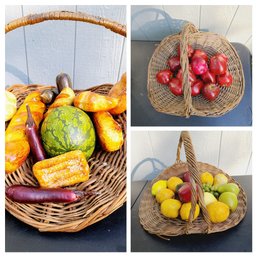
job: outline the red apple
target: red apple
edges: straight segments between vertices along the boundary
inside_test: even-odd
[[[191,86],[191,94],[192,96],[196,96],[200,94],[202,89],[204,85],[203,82],[199,79],[197,79]]]
[[[173,76],[173,73],[168,69],[163,70],[159,71],[156,75],[156,79],[158,83],[163,84],[168,84]]]
[[[202,90],[202,94],[204,98],[210,101],[214,101],[218,96],[220,92],[220,87],[215,84],[205,84]]]
[[[232,82],[233,82],[233,78],[231,74],[227,71],[225,74],[217,76],[217,81],[220,86],[224,86],[227,87],[231,86]]]
[[[169,83],[169,88],[172,93],[177,96],[182,95],[183,93],[182,84],[181,80],[180,80],[177,78],[172,78],[170,82]]]
[[[192,59],[191,66],[193,71],[195,75],[200,75],[205,73],[206,71],[207,73],[208,67],[207,63],[204,59],[200,57],[196,57]]]
[[[205,73],[201,75],[201,80],[202,78],[203,82],[207,83],[211,83],[215,84],[216,82],[216,76],[210,71],[208,69],[206,73],[205,71]]]
[[[168,61],[168,66],[169,66],[171,71],[174,72],[178,70],[181,66],[180,65],[180,57],[176,56],[174,57],[170,57]]]

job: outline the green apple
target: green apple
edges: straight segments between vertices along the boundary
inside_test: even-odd
[[[229,207],[232,212],[234,212],[236,209],[238,205],[238,200],[236,194],[232,192],[226,192],[222,193],[219,197],[219,201],[224,203]]]
[[[238,195],[240,190],[237,184],[233,183],[230,183],[226,184],[218,186],[217,190],[219,193],[230,192],[234,193],[237,196]]]

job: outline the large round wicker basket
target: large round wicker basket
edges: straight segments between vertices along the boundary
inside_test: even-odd
[[[124,138],[124,144],[120,150],[111,153],[103,151],[98,144],[94,153],[88,161],[90,168],[90,176],[88,181],[74,185],[70,189],[83,190],[91,190],[99,192],[99,194],[87,197],[78,202],[66,204],[46,203],[48,204],[22,204],[14,202],[7,198],[5,206],[7,211],[20,220],[42,231],[55,232],[77,232],[96,222],[100,221],[122,206],[126,200],[126,113],[123,113],[114,118],[122,127]],[[116,22],[99,17],[92,16],[84,13],[75,13],[74,12],[51,12],[34,15],[30,15],[14,21],[6,25],[5,29],[6,33],[19,27],[37,23],[47,20],[70,20],[87,22],[103,26],[108,29],[123,36],[126,36],[126,27]],[[13,173],[6,175],[5,180],[6,186],[17,184],[37,186],[38,184],[32,173],[32,169],[33,161],[30,155],[23,165]],[[32,85],[15,85],[7,89],[16,95],[18,102],[18,106],[20,106],[28,94],[32,91],[38,90],[42,91],[52,86]],[[103,94],[107,94],[113,85],[106,84],[87,89],[91,91]],[[76,94],[83,90],[74,90]]]
[[[144,229],[150,233],[166,239],[172,236],[176,236],[186,234],[197,234],[212,233],[224,231],[237,225],[245,216],[247,209],[247,198],[245,192],[238,182],[237,182],[231,177],[223,171],[218,168],[206,163],[198,162],[196,160],[193,147],[190,136],[188,132],[183,131],[181,134],[177,152],[177,156],[176,163],[172,166],[166,169],[149,184],[142,197],[140,202],[139,211],[140,222]],[[189,170],[191,177],[191,182],[196,186],[192,188],[192,196],[191,200],[192,206],[189,221],[184,221],[179,218],[174,219],[170,219],[163,216],[160,211],[160,206],[152,195],[151,190],[152,185],[157,181],[162,179],[167,180],[172,176],[180,176],[187,170]],[[230,214],[227,220],[221,223],[211,223],[203,198],[203,193],[201,185],[200,174],[205,171],[207,171],[215,175],[222,172],[227,177],[229,182],[235,183],[239,186],[240,190],[238,197],[238,206],[236,210]],[[200,205],[201,212],[199,216],[196,220],[192,221],[194,211],[197,201],[196,185],[198,185],[199,207]],[[183,142],[187,161],[183,163],[180,159],[180,151]]]
[[[189,117],[192,115],[210,117],[217,117],[225,114],[235,108],[239,103],[243,97],[245,85],[242,65],[239,57],[235,49],[227,39],[217,34],[209,32],[200,32],[192,23],[187,23],[183,28],[181,34],[171,35],[163,39],[154,52],[151,58],[148,68],[148,80],[147,84],[148,92],[148,96],[153,107],[159,112],[160,112],[172,115]],[[224,53],[228,58],[228,69],[233,77],[233,84],[229,87],[221,87],[219,96],[213,101],[209,101],[205,99],[200,95],[193,97],[191,95],[191,89],[189,81],[189,64],[187,50],[188,43],[195,49],[201,49],[205,51],[209,58],[217,53]],[[183,96],[175,96],[170,92],[168,87],[160,84],[156,81],[156,75],[158,71],[168,68],[167,63],[168,57],[177,56],[177,51],[179,44],[181,49],[180,60],[183,76]]]

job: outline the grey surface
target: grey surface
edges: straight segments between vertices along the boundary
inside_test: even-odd
[[[148,98],[147,91],[147,81],[148,65],[152,55],[159,42],[139,41],[132,41],[131,46],[131,125],[134,126],[252,126],[252,86],[251,55],[248,49],[244,45],[237,43],[232,43],[239,55],[243,66],[245,81],[245,93],[239,105],[234,109],[228,113],[220,117],[202,117],[192,116],[189,118],[180,117],[157,112],[152,106]]]
[[[8,252],[126,252],[126,203],[123,206],[106,218],[90,226],[79,232],[74,233],[44,232],[40,232],[36,229],[18,220],[6,211],[5,242],[5,251]]]
[[[202,234],[190,235],[186,235],[171,237],[170,240],[165,240],[150,234],[144,230],[140,223],[138,213],[139,204],[143,193],[146,188],[145,183],[147,181],[136,182],[132,182],[132,192],[135,191],[140,192],[132,208],[131,215],[131,251],[134,252],[251,252],[252,250],[252,176],[235,176],[234,179],[239,182],[246,192],[247,198],[247,212],[245,218],[236,226],[226,231],[207,235]]]

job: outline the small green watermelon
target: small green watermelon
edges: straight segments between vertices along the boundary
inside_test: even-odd
[[[75,107],[71,106],[64,106],[53,109],[43,122],[41,128],[41,134],[44,148],[49,156],[52,157],[74,150],[80,150],[84,153],[86,158],[89,159],[93,152],[94,151],[96,138],[93,124],[89,116],[83,111]]]

